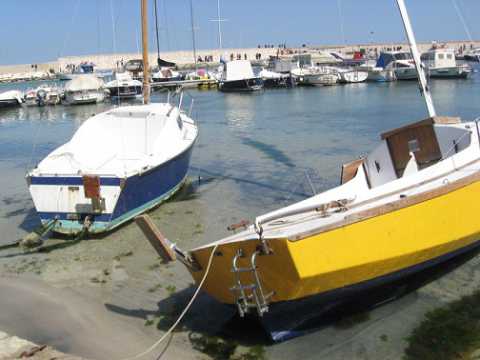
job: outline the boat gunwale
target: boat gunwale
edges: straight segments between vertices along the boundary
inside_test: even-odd
[[[412,206],[416,205],[435,198],[445,195],[474,183],[480,181],[480,170],[476,170],[471,174],[463,177],[435,188],[389,202],[345,216],[342,220],[326,225],[319,226],[297,234],[284,237],[289,241],[293,242],[302,240],[311,236],[327,232],[370,219],[374,217],[383,215]],[[480,156],[474,160],[456,169],[435,177],[401,189],[375,197],[353,205],[348,209],[356,208],[398,194],[402,195],[401,193],[426,184],[430,183],[457,172],[480,161]]]

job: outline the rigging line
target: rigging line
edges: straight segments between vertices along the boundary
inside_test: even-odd
[[[113,0],[110,0],[110,7],[112,26],[112,37],[113,53],[115,56],[116,52],[116,26],[115,15],[114,11]],[[117,78],[117,94],[120,94],[120,83]],[[116,65],[116,70],[118,73],[118,59]],[[120,97],[118,97],[118,101],[117,103],[119,106],[120,102]]]
[[[163,0],[163,12],[165,19],[165,28],[167,47],[168,51],[170,51],[171,50],[169,32],[169,25],[168,20],[169,18],[167,12],[166,4],[166,0]]]
[[[160,55],[159,38],[159,34],[158,19],[157,0],[154,0],[154,8],[155,22],[156,36],[157,54],[157,58],[158,60],[160,59]]]
[[[197,71],[197,66],[196,47],[195,34],[194,19],[194,15],[193,4],[192,0],[190,0],[190,4],[191,22],[192,36],[193,54],[195,67],[195,71]]]
[[[340,29],[342,38],[343,45],[345,46],[346,44],[345,34],[344,27],[344,20],[342,11],[341,0],[337,0],[337,5],[339,16]]]
[[[456,0],[452,0],[452,3],[463,26],[468,38],[472,43],[473,39],[472,36],[469,30],[464,17],[460,9]]]

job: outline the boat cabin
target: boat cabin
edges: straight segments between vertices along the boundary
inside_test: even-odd
[[[342,184],[354,178],[360,170],[363,173],[368,187],[373,188],[403,177],[411,175],[463,150],[469,146],[471,139],[469,130],[463,127],[451,126],[453,124],[460,124],[460,119],[453,117],[441,117],[437,116],[420,121],[386,132],[381,135],[382,142],[368,156],[343,165],[341,179]]]
[[[455,53],[453,49],[441,48],[436,48],[438,49],[433,49],[421,55],[421,61],[425,64],[427,68],[451,68],[457,66],[455,57]]]
[[[410,52],[401,52],[397,51],[395,52],[382,52],[379,57],[376,64],[376,67],[385,68],[392,63],[399,61],[410,62],[413,64],[413,58]]]
[[[226,67],[225,71],[223,74],[225,81],[234,81],[248,79],[255,78],[251,64],[249,60],[234,60],[226,63],[225,67]]]

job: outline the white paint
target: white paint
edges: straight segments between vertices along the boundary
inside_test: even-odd
[[[36,209],[38,212],[52,212],[75,213],[93,213],[92,209],[91,200],[84,197],[84,186],[52,185],[30,185],[29,190]],[[100,191],[100,196],[105,199],[105,213],[113,213],[116,204],[121,191],[120,186],[101,186]]]
[[[372,187],[376,187],[384,184],[394,180],[397,178],[395,170],[392,162],[387,144],[385,140],[384,140],[366,157],[365,161],[367,172],[370,183]]]
[[[251,64],[249,60],[234,60],[226,63],[226,70],[223,76],[224,76],[223,80],[228,81],[233,81],[247,79],[255,78]]]

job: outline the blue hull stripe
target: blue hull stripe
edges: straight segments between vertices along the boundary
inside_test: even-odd
[[[114,210],[112,214],[79,214],[80,220],[68,220],[69,213],[49,212],[38,212],[43,223],[55,218],[60,220],[55,226],[54,231],[67,234],[78,233],[82,228],[83,220],[87,215],[91,217],[92,224],[88,232],[96,233],[109,230],[131,219],[137,215],[156,206],[170,197],[179,189],[186,179],[193,147],[193,142],[192,145],[174,158],[146,172],[127,178],[121,191]],[[37,177],[34,179],[51,179],[43,183],[51,185],[81,185],[81,177],[66,178],[52,177],[47,178]],[[121,178],[100,178],[101,185],[119,185]]]
[[[30,183],[33,185],[76,185],[83,186],[82,177],[78,176],[78,177],[51,176],[51,177],[38,176],[36,177],[30,177]],[[104,186],[119,186],[122,178],[112,177],[100,177],[100,184]]]

